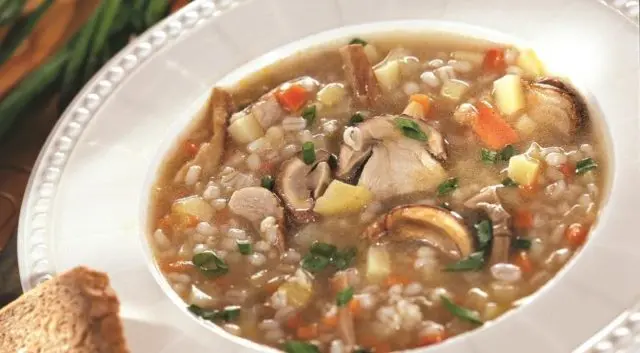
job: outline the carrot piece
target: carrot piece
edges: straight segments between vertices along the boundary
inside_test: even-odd
[[[331,314],[324,316],[321,321],[321,326],[322,330],[327,331],[334,329],[338,324],[338,316],[335,314]]]
[[[290,317],[286,320],[286,326],[290,329],[296,329],[304,324],[303,323],[301,316],[298,314],[300,313],[296,313]]]
[[[199,222],[199,218],[193,215],[187,215],[185,219],[185,223],[184,224],[186,228],[192,228],[196,227]]]
[[[169,214],[165,214],[158,222],[158,228],[163,230],[165,231],[172,228],[172,220],[170,215]]]
[[[445,338],[444,332],[439,332],[437,333],[432,333],[425,335],[423,335],[419,337],[419,346],[427,346],[435,344],[442,342]]]
[[[505,50],[502,48],[490,48],[485,54],[482,67],[484,71],[495,73],[501,73],[506,69],[507,65],[505,59]]]
[[[579,223],[574,223],[567,227],[564,234],[567,241],[571,247],[576,248],[584,244],[587,238],[588,232],[588,228]]]
[[[568,163],[566,163],[561,165],[559,169],[563,174],[566,180],[569,181],[573,180],[573,178],[575,174],[575,167]]]
[[[411,283],[410,279],[401,275],[391,275],[386,279],[385,284],[389,287],[390,287],[394,285],[399,284],[405,285]]]
[[[516,228],[523,229],[528,229],[532,228],[533,224],[533,213],[530,211],[526,209],[521,209],[516,211],[514,219],[514,225]]]
[[[292,85],[287,85],[281,89],[276,92],[276,97],[281,106],[290,112],[298,111],[306,103],[307,97],[307,91],[300,85],[294,84]]]
[[[318,325],[315,323],[312,324],[298,327],[296,331],[296,334],[299,339],[307,340],[311,340],[316,338],[318,335]]]
[[[171,4],[170,13],[173,13],[179,10],[183,7],[187,5],[190,1],[191,0],[173,0]]]
[[[348,308],[352,315],[355,317],[359,316],[362,312],[362,307],[360,302],[357,298],[353,298],[349,301],[348,306]]]
[[[162,264],[161,269],[165,272],[185,272],[190,270],[194,268],[194,264],[190,261],[178,260],[173,262]]]
[[[514,144],[519,140],[517,132],[502,119],[497,111],[488,103],[482,100],[477,106],[478,114],[473,125],[473,130],[483,142],[489,147],[495,150],[501,149],[510,144]]]
[[[429,112],[431,107],[431,103],[430,99],[427,95],[423,94],[414,94],[410,96],[410,101],[412,101],[418,103],[422,106],[423,110],[424,116],[427,116]]]
[[[199,146],[194,142],[190,140],[185,141],[185,142],[183,147],[185,152],[188,156],[192,157],[196,155],[199,149]]]
[[[519,192],[522,197],[527,198],[533,198],[536,194],[538,190],[537,184],[534,184],[530,185],[520,185],[518,189]]]
[[[520,251],[515,254],[515,255],[513,260],[514,264],[520,268],[522,272],[527,273],[531,273],[532,269],[533,271],[533,266],[528,254],[526,251]]]

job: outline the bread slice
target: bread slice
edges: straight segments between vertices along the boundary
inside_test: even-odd
[[[119,309],[119,302],[114,292],[110,287],[107,275],[84,267],[77,267],[39,285],[0,311],[0,352],[45,353],[128,353],[123,334],[122,324],[118,315]]]

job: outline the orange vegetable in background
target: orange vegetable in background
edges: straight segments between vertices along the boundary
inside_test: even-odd
[[[314,323],[309,325],[297,327],[296,334],[299,339],[306,340],[310,340],[315,339],[318,335],[318,325]]]
[[[519,252],[515,254],[513,261],[515,265],[519,267],[523,273],[529,273],[533,270],[533,266],[528,254],[526,251],[519,251]]]
[[[565,237],[567,241],[571,247],[576,248],[584,244],[587,237],[588,232],[588,228],[583,225],[579,223],[572,223],[565,231]]]
[[[489,72],[496,73],[500,73],[506,70],[507,65],[505,59],[505,50],[502,48],[490,48],[485,54],[482,67],[484,71]]]
[[[414,94],[410,96],[410,101],[412,101],[418,103],[422,106],[424,116],[426,117],[429,112],[431,107],[431,103],[430,99],[427,95],[423,94]]]
[[[284,87],[276,91],[275,95],[278,101],[283,108],[290,112],[297,111],[303,107],[307,100],[307,91],[301,85],[295,84],[291,84]]]
[[[514,225],[516,228],[523,229],[528,229],[532,228],[533,224],[533,215],[531,211],[525,209],[521,209],[516,211],[514,219]]]
[[[432,333],[425,335],[421,335],[419,338],[419,346],[427,346],[439,343],[443,341],[445,337],[444,332],[439,332],[437,333]]]
[[[477,104],[478,113],[473,126],[474,131],[482,141],[485,144],[492,149],[497,150],[501,149],[508,145],[518,142],[519,138],[517,132],[506,122],[502,118],[498,112],[486,101],[482,101]]]

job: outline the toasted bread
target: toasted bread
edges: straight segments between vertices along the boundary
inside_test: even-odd
[[[119,301],[109,285],[109,279],[105,274],[82,267],[77,267],[39,285],[0,311],[0,352],[45,353],[128,353],[119,316]]]

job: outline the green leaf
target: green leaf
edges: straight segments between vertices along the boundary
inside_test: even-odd
[[[302,117],[306,120],[307,124],[307,127],[310,127],[314,122],[316,118],[317,111],[317,107],[315,105],[311,105],[303,109],[302,113]]]
[[[577,175],[581,175],[591,170],[596,169],[598,165],[597,164],[592,158],[586,158],[581,160],[576,163],[576,173]]]
[[[198,267],[199,271],[203,274],[210,277],[217,277],[228,273],[229,269],[228,265],[219,257],[215,253],[211,251],[205,251],[197,254],[192,257],[192,261],[195,266]]]
[[[0,44],[0,66],[5,63],[8,59],[12,57],[16,50],[31,33],[34,28],[46,11],[53,3],[53,0],[45,0],[32,12],[26,16],[19,18],[13,25]]]
[[[454,177],[446,180],[438,186],[437,191],[438,189],[438,196],[443,196],[448,194],[452,192],[456,189],[458,188],[458,179]]]
[[[269,190],[273,190],[275,183],[274,178],[270,175],[266,175],[261,178],[261,186]]]
[[[488,246],[492,240],[493,236],[493,231],[492,222],[489,220],[483,220],[474,225],[477,232],[478,246],[480,250],[485,250]]]
[[[525,238],[521,237],[517,237],[511,244],[514,249],[525,250],[529,250],[531,247],[532,243],[530,239]]]
[[[20,16],[27,0],[5,0],[0,2],[0,26],[8,25],[16,21]]]
[[[364,115],[359,112],[355,112],[351,117],[348,123],[346,124],[349,126],[354,126],[364,121]]]
[[[344,270],[350,267],[357,253],[356,247],[352,247],[341,251],[337,251],[330,259],[331,263],[339,270]]]
[[[313,344],[300,341],[292,340],[288,340],[284,345],[284,349],[286,353],[321,353],[317,346],[313,345]]]
[[[351,45],[356,44],[360,45],[365,46],[368,44],[365,40],[361,39],[362,38],[355,37],[348,43]]]
[[[490,165],[495,164],[497,157],[498,153],[484,148],[482,148],[481,151],[481,160],[486,164]]]
[[[23,110],[36,100],[40,94],[44,92],[54,84],[68,58],[68,51],[62,50],[45,63],[28,75],[6,96],[0,102],[0,137],[4,134]]]
[[[320,272],[328,266],[330,262],[329,258],[323,256],[310,253],[303,257],[301,264],[302,267],[307,270],[314,273]]]
[[[485,257],[484,251],[478,251],[471,254],[467,257],[452,264],[445,265],[445,271],[450,272],[455,272],[476,271],[482,268],[485,262],[484,255]]]
[[[408,118],[401,117],[397,117],[394,121],[397,128],[399,128],[405,136],[416,140],[423,141],[427,141],[427,136],[425,132],[421,128],[417,122],[412,119]]]
[[[349,286],[343,290],[338,293],[336,299],[336,303],[338,307],[344,306],[348,304],[350,302],[353,297],[354,290],[353,287]]]
[[[330,244],[321,242],[315,242],[310,246],[309,250],[312,254],[316,255],[320,255],[328,258],[333,257],[337,250],[337,246]]]
[[[518,151],[511,145],[506,145],[499,153],[499,159],[502,161],[509,161],[510,158],[518,154]]]
[[[145,23],[147,27],[150,27],[160,20],[168,13],[169,7],[169,0],[148,0],[145,13]]]
[[[188,306],[188,310],[195,315],[209,321],[223,321],[227,322],[232,321],[239,317],[241,309],[239,306],[228,306],[222,310],[210,309],[205,309],[198,306],[194,304]]]
[[[249,255],[253,253],[252,244],[245,240],[238,240],[236,241],[239,252],[244,255]]]
[[[306,142],[302,144],[302,154],[303,160],[305,164],[309,165],[313,164],[316,160],[315,148],[313,142],[309,141]]]
[[[519,184],[512,179],[508,177],[504,178],[501,183],[506,187],[517,187]]]
[[[472,323],[478,325],[482,325],[483,323],[479,318],[478,314],[466,308],[459,306],[454,303],[448,298],[445,296],[441,296],[441,301],[444,307],[453,315],[461,319]]]
[[[90,47],[84,71],[83,80],[87,82],[97,70],[99,66],[100,54],[107,41],[111,25],[113,24],[123,0],[104,0],[101,5],[100,14],[94,21],[97,21],[96,26],[90,41]]]

